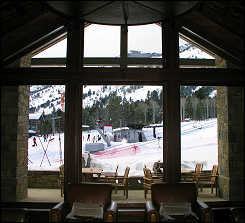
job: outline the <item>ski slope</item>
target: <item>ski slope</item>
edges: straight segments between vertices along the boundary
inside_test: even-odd
[[[153,138],[152,133],[150,128],[143,130],[148,141],[135,143],[127,143],[126,139],[121,142],[111,142],[111,147],[107,148],[106,143],[102,139],[99,141],[105,143],[105,150],[91,154],[91,166],[96,167],[102,167],[105,172],[111,172],[115,170],[117,165],[119,165],[118,172],[122,176],[127,165],[130,167],[130,171],[129,176],[138,175],[143,176],[143,167],[146,166],[152,169],[153,163],[158,160],[162,161],[163,157],[162,153],[163,149],[162,127],[158,127],[156,130],[157,139]],[[198,121],[181,122],[181,165],[182,169],[193,170],[196,162],[204,162],[204,169],[211,169],[213,164],[217,164],[218,162],[217,122],[217,118],[204,121]],[[53,136],[49,136],[48,142],[44,142],[44,139],[40,137],[37,138],[37,146],[33,147],[33,137],[29,138],[28,145],[28,170],[58,170],[62,162],[64,155],[64,133],[60,134],[56,134]],[[83,145],[86,143],[93,143],[92,138],[96,143],[98,133],[95,129],[90,132],[90,141],[87,141],[87,136],[88,132],[83,132]],[[86,162],[88,154],[84,152],[84,148],[82,148],[84,157]]]

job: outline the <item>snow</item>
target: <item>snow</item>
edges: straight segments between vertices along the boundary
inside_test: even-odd
[[[117,165],[119,165],[118,171],[119,175],[123,175],[125,170],[126,166],[130,167],[129,177],[134,175],[143,176],[143,168],[145,165],[152,170],[153,163],[159,160],[162,161],[163,157],[162,152],[163,138],[154,139],[150,132],[150,127],[144,130],[148,142],[128,143],[126,141],[118,142],[111,142],[111,147],[99,152],[91,154],[91,166],[96,167],[102,167],[105,172],[111,172],[115,171]],[[217,164],[218,162],[217,122],[217,119],[211,119],[204,121],[195,121],[181,122],[181,166],[183,170],[193,170],[196,162],[204,162],[204,169],[212,169],[212,165]],[[57,171],[62,162],[60,160],[60,154],[64,159],[64,134],[57,134],[49,136],[48,140],[46,143],[42,137],[37,137],[37,146],[33,147],[33,137],[29,138],[28,145],[28,170],[53,170]],[[83,131],[83,146],[87,141],[88,131]],[[90,131],[91,139],[95,136],[99,136],[97,130]],[[161,127],[155,129],[158,138],[162,136]],[[88,154],[83,152],[84,157],[86,162]],[[101,140],[105,145],[106,148],[106,143],[101,139]],[[84,151],[84,146],[81,150]],[[45,152],[45,150],[47,155],[44,156]],[[93,143],[91,141],[87,143]]]
[[[33,114],[31,114],[29,115],[39,114],[45,113],[45,115],[49,114],[53,112],[53,108],[52,104],[54,105],[56,110],[58,109],[62,109],[61,104],[61,93],[65,92],[65,85],[50,85],[52,86],[45,85],[47,86],[41,85],[32,85],[30,88],[30,92],[31,92],[30,96],[29,105],[30,109],[32,107],[40,108]],[[50,104],[47,108],[41,107],[42,104],[47,103],[48,99],[50,102]],[[31,93],[34,92],[37,91],[36,93]]]
[[[32,120],[38,120],[42,114],[43,113],[31,113],[33,114],[29,114],[29,119]]]

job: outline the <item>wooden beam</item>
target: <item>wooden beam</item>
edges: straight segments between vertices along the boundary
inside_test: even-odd
[[[2,65],[6,66],[6,65],[12,63],[13,59],[17,59],[23,56],[23,51],[26,55],[39,46],[38,44],[41,40],[42,45],[49,40],[45,39],[48,35],[49,36],[54,33],[58,29],[63,26],[63,19],[56,16],[51,13],[45,13],[43,15],[22,27],[18,32],[18,36],[11,33],[4,36],[1,40],[1,55]],[[30,32],[33,35],[26,35]],[[55,21],[54,23],[50,23],[50,21]],[[54,38],[54,36],[51,37]]]
[[[170,20],[162,23],[162,53],[164,60],[164,66],[168,69],[174,69],[172,70],[179,68],[179,38],[177,26],[176,27],[175,21],[171,20]]]
[[[120,44],[120,65],[121,69],[126,69],[127,65],[128,51],[128,28],[126,24],[124,25],[119,26],[121,27]]]
[[[101,66],[105,65],[108,66],[119,66],[120,64],[120,58],[98,58],[93,57],[89,58],[84,58],[83,62],[84,66],[94,65]],[[185,66],[200,67],[204,66],[205,67],[210,67],[215,66],[215,59],[202,59],[184,58],[180,58],[179,60],[180,66]],[[31,63],[32,66],[66,66],[66,58],[32,58]],[[127,64],[130,65],[162,65],[163,63],[163,59],[161,58],[128,58],[127,60]]]
[[[81,71],[70,71],[65,68],[9,68],[0,70],[0,78],[1,84],[11,85],[20,84],[65,84],[73,81],[77,81],[84,84],[118,84],[130,82],[146,84],[150,84],[163,83],[167,81],[178,81],[182,84],[217,85],[230,86],[240,86],[244,85],[245,78],[244,71],[236,69],[226,68],[184,68],[172,71],[164,69],[152,68],[133,68],[122,71],[118,68],[87,68]]]
[[[76,184],[80,183],[81,173],[81,155],[81,125],[82,91],[82,87],[79,81],[75,79],[71,78],[71,81],[65,83],[66,85],[65,94],[66,102],[66,106],[65,119],[65,139],[64,143],[65,145],[64,149],[65,159],[65,201],[66,199],[66,187],[68,183]],[[67,55],[66,68],[67,72],[81,72],[83,57],[84,33],[84,29],[83,24],[81,28],[80,19],[78,17],[68,25],[67,34]]]
[[[179,137],[180,129],[180,94],[179,83],[175,80],[167,80],[165,84],[164,95],[163,108],[164,106],[163,129],[163,152],[164,178],[166,182],[171,183],[175,183],[179,181],[181,172],[180,169],[181,164],[180,159],[181,148],[180,143],[180,135]],[[176,25],[174,20],[170,20],[163,23],[162,32],[163,43],[162,46],[162,53],[165,63],[166,69],[173,72],[179,70],[179,39],[178,28]]]
[[[171,183],[175,183],[179,181],[181,177],[181,152],[180,129],[180,86],[178,82],[168,81],[164,86],[164,104],[163,109],[164,107],[163,126],[163,150],[164,172],[165,181]]]

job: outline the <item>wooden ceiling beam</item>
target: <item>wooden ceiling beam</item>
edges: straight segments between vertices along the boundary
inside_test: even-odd
[[[234,35],[241,38],[244,34],[243,19],[244,21],[244,5],[243,5],[238,1],[212,1],[208,2],[208,4],[204,2],[201,2],[201,7],[199,7],[199,11],[198,12],[202,14],[206,18],[219,26],[224,28],[229,32]]]
[[[38,66],[65,66],[66,62],[66,58],[64,57],[62,58],[32,58],[31,63],[31,65]],[[116,65],[120,66],[120,58],[95,58],[90,57],[92,58],[84,58],[84,62],[82,63],[86,66],[87,65],[96,65],[100,66],[107,65],[115,66]],[[215,59],[202,59],[184,58],[180,58],[179,60],[180,66],[200,66],[198,67],[205,66],[215,66]],[[127,58],[127,64],[132,65],[162,65],[162,58]]]
[[[4,66],[13,62],[13,59],[19,58],[23,56],[23,52],[27,53],[33,51],[34,47],[29,46],[33,46],[37,47],[38,43],[40,40],[43,45],[45,41],[51,40],[50,39],[43,41],[46,37],[56,32],[59,28],[64,26],[64,20],[51,13],[47,13],[42,16],[20,28],[18,31],[19,34],[13,33],[4,36],[1,40],[1,60]],[[51,24],[50,21],[54,21]]]
[[[13,69],[1,69],[0,72],[1,73],[0,78],[1,84],[6,85],[11,85],[16,84],[20,85],[45,84],[65,84],[75,80],[81,83],[88,84],[121,84],[125,83],[146,84],[160,84],[166,81],[176,81],[185,84],[215,85],[239,86],[243,86],[245,81],[244,70],[216,68],[187,68],[172,70],[173,71],[155,68],[129,68],[123,71],[118,68],[85,68],[81,71],[73,72],[69,71],[65,68],[20,68],[16,69],[12,68]]]
[[[10,3],[9,2],[9,7],[13,8],[15,11],[8,16],[4,16],[5,14],[6,13],[10,11],[9,9],[0,9],[2,13],[1,18],[1,35],[2,37],[8,34],[17,30],[21,27],[26,25],[26,24],[31,22],[45,13],[44,9],[41,6],[39,2],[24,1],[26,2],[21,1],[17,2],[18,1],[14,1]]]

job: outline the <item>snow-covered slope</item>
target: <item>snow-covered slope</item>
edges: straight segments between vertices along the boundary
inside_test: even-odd
[[[104,151],[91,154],[91,165],[94,167],[102,167],[105,172],[113,172],[118,164],[119,166],[118,172],[122,176],[127,165],[130,167],[130,176],[135,175],[143,175],[143,170],[144,164],[152,170],[153,163],[159,160],[162,161],[163,156],[162,154],[163,138],[159,139],[153,139],[149,141],[136,143],[118,142],[111,142],[112,146],[105,149]],[[183,122],[181,124],[181,166],[183,170],[193,170],[196,162],[204,162],[204,169],[211,169],[213,165],[218,163],[217,123],[217,118],[204,121],[196,122],[197,121]],[[33,147],[33,137],[29,138],[28,146],[28,170],[58,170],[61,164],[60,157],[64,158],[64,133],[48,137],[51,141],[44,142],[44,138],[37,138],[37,146]],[[83,132],[83,147],[87,142],[87,136],[88,132]],[[95,129],[89,133],[91,134],[91,139],[99,134]],[[87,154],[83,152],[86,161],[87,159]],[[45,149],[48,154],[44,156]],[[106,143],[104,141],[105,146],[106,148]]]

